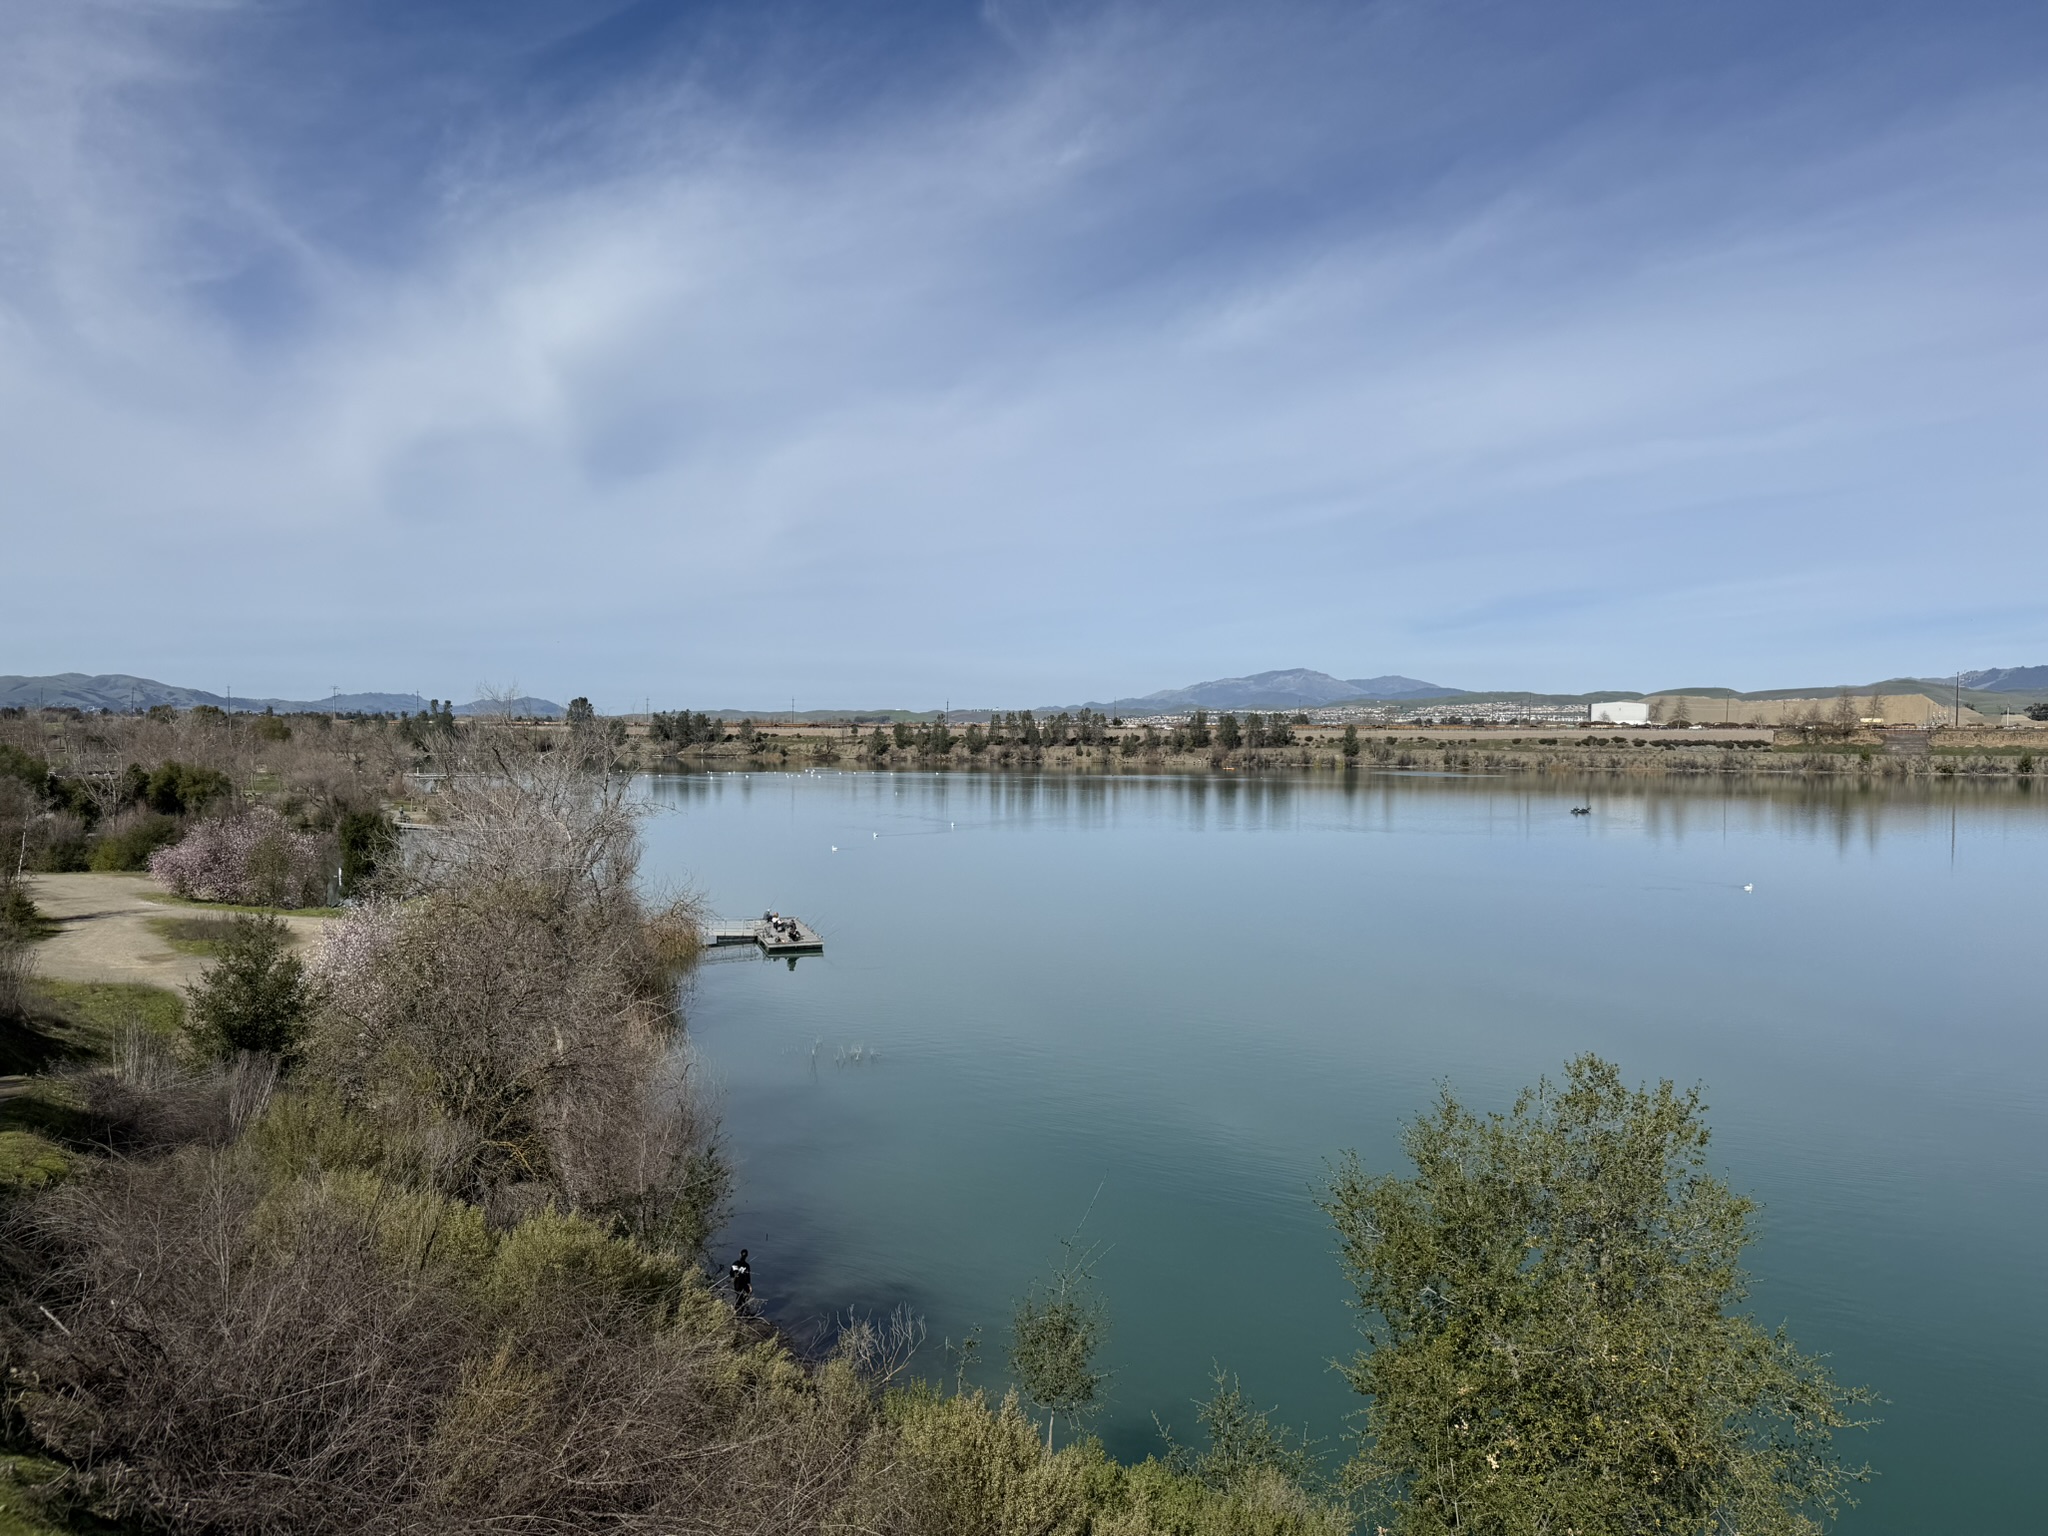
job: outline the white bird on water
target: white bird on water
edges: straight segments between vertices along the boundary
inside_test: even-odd
[[[1742,888],[1745,893],[1753,892],[1753,883],[1746,883]]]

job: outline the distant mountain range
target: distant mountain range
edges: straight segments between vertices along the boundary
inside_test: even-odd
[[[1201,682],[1140,696],[1045,708],[1044,712],[1083,707],[1121,716],[1175,714],[1198,708],[1220,711],[1300,711],[1347,703],[1413,703],[1435,699],[1479,698],[1559,703],[1641,698],[1646,695],[1627,690],[1568,695],[1457,688],[1397,674],[1347,679],[1303,667]],[[312,700],[234,697],[124,674],[89,675],[71,673],[40,677],[0,676],[0,707],[66,707],[123,712],[166,704],[179,708],[207,705],[243,712],[412,713],[424,708],[427,701],[412,693],[350,693]],[[2048,666],[1985,669],[1961,674],[1965,702],[1994,712],[2019,706],[2020,698],[2048,699]],[[480,700],[454,706],[458,717],[506,711],[520,715],[560,719],[567,711],[546,698],[523,697],[504,702]],[[1714,686],[1662,691],[1692,695],[1753,699],[1833,696],[1846,690],[1837,685],[1745,693]],[[1956,680],[1948,678],[1897,679],[1848,688],[1847,692],[1919,692],[1946,700]],[[775,710],[726,710],[727,717],[777,718]],[[807,711],[805,718],[841,717],[859,711]],[[911,717],[917,712],[897,710],[881,713]],[[986,712],[965,709],[963,717]]]
[[[1348,680],[1310,669],[1296,668],[1196,683],[1185,687],[1088,706],[1119,714],[1167,714],[1197,708],[1224,710],[1301,710],[1354,701],[1403,701],[1429,697],[1455,697],[1468,691],[1398,675]]]
[[[412,693],[349,693],[311,701],[227,696],[124,674],[89,675],[70,673],[42,677],[0,676],[0,707],[45,707],[126,712],[166,704],[183,710],[202,704],[243,713],[260,713],[267,709],[280,713],[398,714],[419,712],[428,701]],[[454,706],[455,715],[467,716],[508,711],[516,715],[558,718],[565,714],[563,706],[544,699],[523,697],[508,701],[478,701]]]

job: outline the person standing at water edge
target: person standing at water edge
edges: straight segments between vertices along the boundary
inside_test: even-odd
[[[743,1311],[748,1308],[751,1298],[751,1269],[748,1259],[748,1250],[743,1248],[737,1260],[729,1266],[729,1276],[737,1307]]]

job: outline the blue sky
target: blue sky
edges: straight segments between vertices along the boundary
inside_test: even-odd
[[[349,0],[0,0],[0,516],[7,564],[0,672],[128,671],[251,695],[317,696],[333,685],[464,696],[486,681],[604,705],[1044,704],[1289,665],[1509,688],[1780,686],[2048,660],[2048,10],[2037,4],[1523,3],[717,5]]]

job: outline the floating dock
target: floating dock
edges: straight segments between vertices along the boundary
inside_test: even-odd
[[[713,946],[753,944],[769,955],[792,955],[823,952],[824,944],[822,936],[802,920],[780,914],[765,914],[760,919],[716,920],[706,925],[705,942]]]

